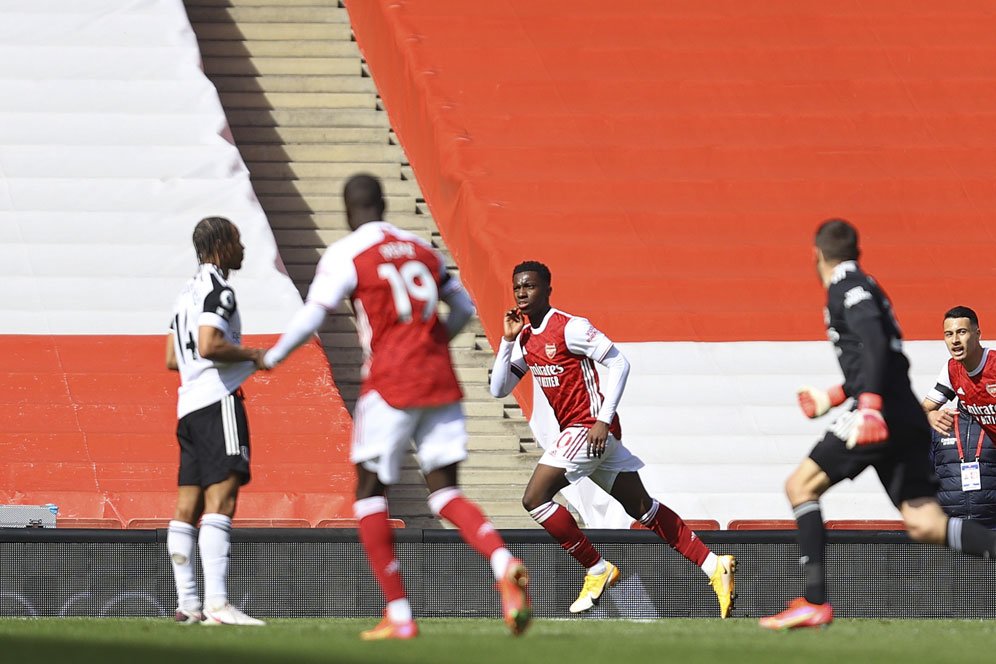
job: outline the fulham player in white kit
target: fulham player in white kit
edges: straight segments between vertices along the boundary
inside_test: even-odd
[[[500,535],[477,506],[463,495],[457,483],[458,464],[466,458],[467,436],[461,402],[462,394],[451,364],[448,344],[473,315],[473,305],[457,279],[448,274],[441,256],[421,239],[382,220],[386,206],[378,179],[366,174],[349,178],[343,190],[347,219],[353,233],[330,246],[320,261],[304,307],[295,315],[281,339],[265,356],[265,365],[273,367],[314,334],[326,316],[347,296],[351,298],[366,357],[360,394],[355,409],[351,456],[358,478],[354,510],[366,556],[387,602],[382,622],[360,635],[364,640],[411,639],[419,634],[403,584],[388,521],[387,487],[399,481],[403,457],[413,444],[430,493],[428,503],[434,514],[455,524],[467,544],[489,560],[501,594],[505,621],[513,634],[521,634],[530,623],[531,611],[527,590],[528,574],[521,560],[512,557]],[[438,316],[437,301],[446,301],[452,311],[444,321]]]
[[[198,222],[192,237],[199,264],[198,272],[186,285],[176,301],[166,346],[166,367],[180,372],[177,436],[180,448],[178,499],[175,516],[169,523],[167,546],[173,566],[178,598],[176,621],[185,623],[263,625],[262,621],[250,617],[228,603],[227,590],[231,520],[235,511],[239,487],[250,480],[248,426],[240,386],[262,363],[262,350],[240,346],[241,324],[234,293],[227,280],[230,271],[241,268],[244,252],[237,227],[222,217],[208,217]],[[192,559],[196,537],[204,574],[205,596],[203,611],[198,598]],[[201,520],[199,535],[195,524]]]
[[[691,531],[680,517],[648,494],[637,472],[644,464],[622,445],[620,423],[616,410],[627,380],[630,365],[613,343],[587,320],[550,307],[551,273],[544,264],[529,260],[513,268],[513,291],[517,306],[505,313],[503,334],[490,381],[491,395],[501,398],[509,394],[522,377],[531,372],[537,386],[542,389],[562,429],[557,441],[544,452],[524,492],[523,504],[533,518],[557,540],[586,570],[583,588],[569,610],[575,614],[591,609],[606,589],[619,581],[619,569],[601,556],[567,510],[552,499],[562,489],[586,476],[619,501],[627,513],[704,571],[718,597],[721,617],[728,617],[733,607],[736,560],[730,555],[717,556]],[[593,362],[603,364],[608,370],[604,394]]]

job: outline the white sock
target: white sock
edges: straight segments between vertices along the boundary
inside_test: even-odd
[[[413,618],[409,601],[405,598],[392,601],[387,604],[386,614],[389,620],[395,623],[410,622]]]
[[[200,557],[204,573],[205,589],[205,606],[212,608],[224,605],[227,601],[227,577],[230,549],[231,518],[221,514],[203,514],[200,531],[199,542]]]
[[[189,611],[195,611],[200,610],[201,604],[198,597],[194,566],[192,558],[194,549],[195,537],[197,531],[195,527],[183,521],[171,520],[169,524],[167,538],[167,549],[172,563],[179,607]]]
[[[587,574],[598,575],[606,573],[607,567],[604,558],[600,558],[598,562],[587,570]]]
[[[705,560],[701,565],[701,568],[706,575],[711,578],[718,566],[718,557],[714,553],[710,551]]]
[[[513,558],[511,554],[506,547],[502,547],[495,550],[490,557],[490,562],[495,579],[499,580],[504,577],[510,560]]]

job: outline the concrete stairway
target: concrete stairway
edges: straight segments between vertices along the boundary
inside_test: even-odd
[[[444,253],[451,269],[457,271],[424,201],[413,174],[379,104],[377,92],[352,38],[347,11],[329,0],[184,0],[202,52],[205,72],[218,89],[236,141],[251,172],[255,191],[270,221],[288,272],[303,295],[326,245],[348,233],[340,194],[344,178],[360,171],[378,175],[385,185],[390,221],[429,240]],[[465,394],[471,454],[460,479],[468,495],[479,501],[499,527],[533,527],[534,523],[520,506],[520,496],[538,456],[528,426],[513,399],[497,402],[487,392],[487,375],[493,354],[476,317],[450,347]],[[350,410],[357,396],[362,355],[348,305],[328,318],[321,334],[336,382]],[[426,492],[413,459],[408,460],[402,483],[391,491],[392,514],[415,527],[438,527],[425,504]]]

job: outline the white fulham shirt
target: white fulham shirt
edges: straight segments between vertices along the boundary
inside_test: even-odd
[[[215,265],[201,264],[196,275],[185,285],[174,306],[170,330],[174,334],[175,350],[181,381],[178,392],[177,413],[178,418],[217,402],[236,390],[255,371],[255,363],[247,361],[230,363],[216,362],[201,357],[197,349],[199,326],[210,326],[222,331],[226,340],[235,345],[241,344],[241,323],[234,292]]]

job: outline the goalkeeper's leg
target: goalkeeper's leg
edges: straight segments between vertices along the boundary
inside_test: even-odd
[[[797,522],[797,537],[800,553],[800,560],[805,576],[805,596],[792,600],[785,611],[761,619],[760,624],[763,628],[780,630],[804,627],[818,627],[830,624],[833,619],[833,611],[827,599],[824,559],[825,545],[825,531],[820,507],[819,498],[833,484],[828,476],[812,458],[806,458],[786,481],[785,489]]]
[[[904,501],[900,507],[910,539],[920,542],[942,545],[959,552],[976,557],[988,558],[996,557],[996,533],[975,521],[946,516],[935,497],[923,497]]]

